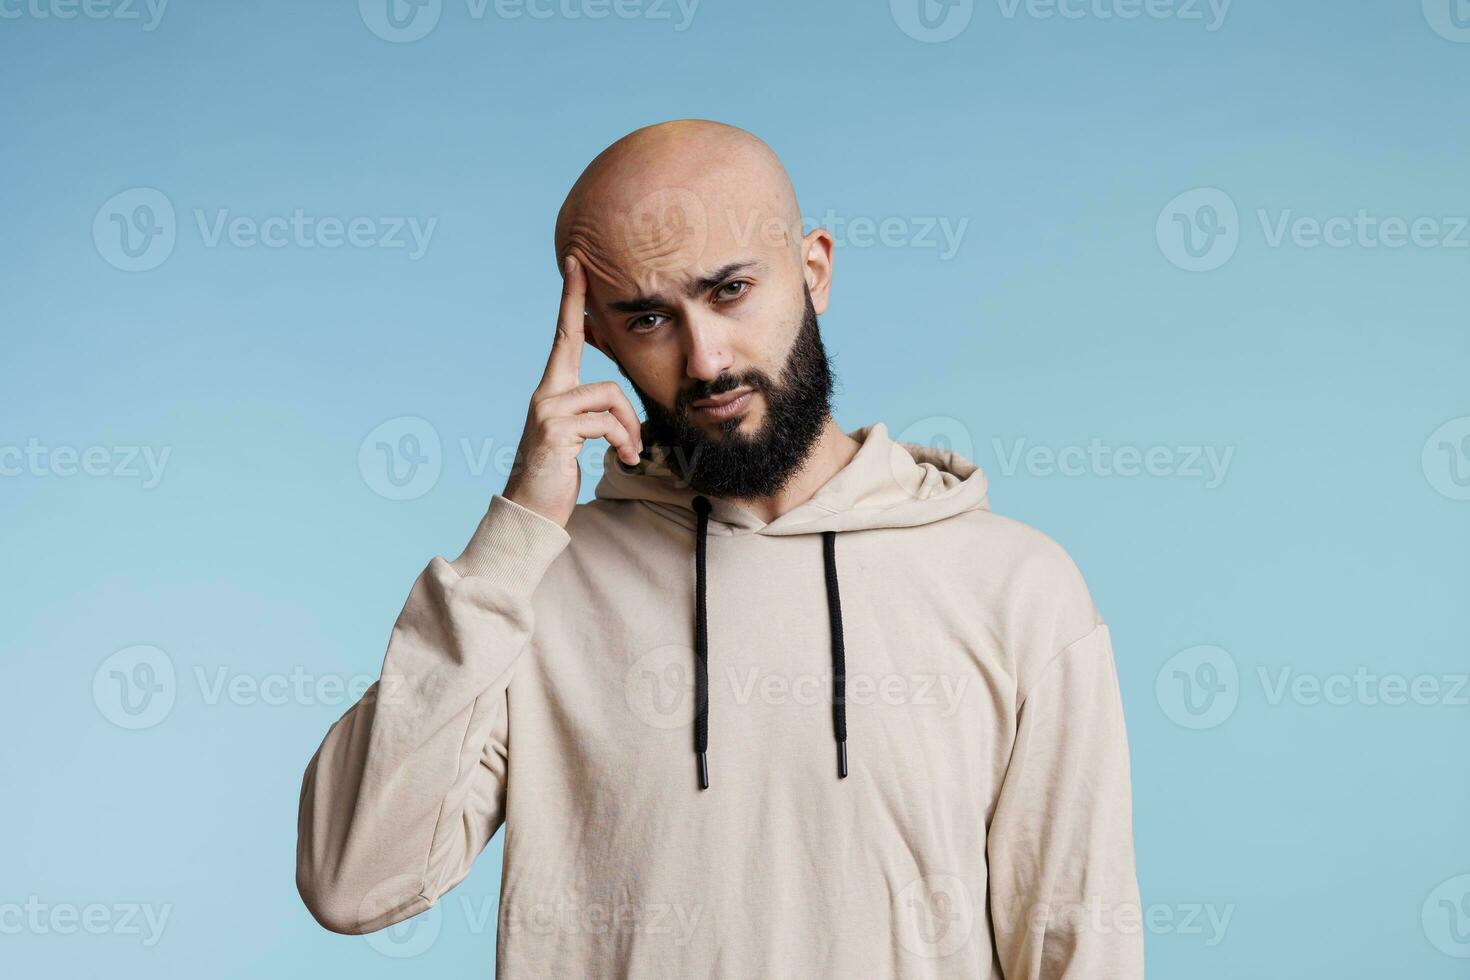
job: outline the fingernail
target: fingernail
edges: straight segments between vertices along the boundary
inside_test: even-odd
[[[565,274],[570,275],[574,270],[576,266],[576,260],[574,256],[569,253],[564,260],[563,265]]]

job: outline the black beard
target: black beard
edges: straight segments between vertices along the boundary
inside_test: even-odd
[[[723,374],[712,382],[699,382],[679,394],[673,412],[667,411],[624,373],[643,405],[646,415],[645,444],[663,447],[666,460],[688,486],[711,497],[754,498],[773,496],[783,490],[804,464],[830,413],[834,381],[809,291],[803,283],[805,307],[801,325],[776,384],[764,371],[753,369],[738,375]],[[711,438],[690,419],[691,403],[742,387],[750,387],[765,394],[766,417],[759,431],[748,437],[738,432],[741,415],[720,422],[720,438]]]

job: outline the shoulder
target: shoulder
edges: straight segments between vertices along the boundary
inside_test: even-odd
[[[1055,656],[1105,625],[1079,566],[1063,546],[1043,531],[1017,520],[986,511],[965,515],[969,524],[963,537],[972,553],[973,585],[979,601],[988,607],[993,625],[1021,690],[1026,690]]]
[[[972,566],[982,572],[984,578],[1017,594],[1046,596],[1056,601],[1090,600],[1081,571],[1067,550],[1047,533],[1016,519],[985,510],[970,512],[952,519],[959,538],[972,559]]]

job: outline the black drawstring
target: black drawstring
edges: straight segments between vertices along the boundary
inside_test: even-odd
[[[695,751],[697,756],[699,787],[704,790],[709,787],[707,754],[708,746],[708,710],[709,706],[706,547],[711,503],[704,495],[696,495],[691,502],[697,516],[696,550],[695,667]],[[846,743],[847,736],[845,710],[845,648],[841,614],[839,585],[835,557],[836,531],[823,531],[824,567],[830,624],[833,668],[833,722],[838,751],[838,776],[845,779],[848,774]]]
[[[834,732],[838,749],[838,778],[847,778],[847,767],[845,701],[845,657],[844,636],[841,617],[839,586],[835,558],[836,531],[824,531],[824,560],[830,623],[833,669],[833,708]]]
[[[695,751],[697,755],[699,784],[701,789],[707,789],[709,785],[707,760],[709,691],[708,678],[708,650],[706,596],[706,540],[711,503],[703,496],[696,496],[692,502],[698,517],[698,527],[696,545],[695,688],[696,707],[695,730]]]

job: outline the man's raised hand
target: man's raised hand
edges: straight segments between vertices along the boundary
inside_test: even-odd
[[[563,290],[555,337],[543,377],[532,394],[522,437],[503,496],[565,526],[577,501],[581,476],[578,457],[586,439],[604,437],[627,465],[636,465],[643,447],[639,422],[632,404],[616,382],[607,381],[583,384],[578,380],[585,338],[584,327],[586,280],[581,263],[570,253],[563,261]]]

